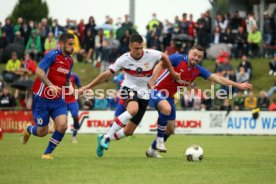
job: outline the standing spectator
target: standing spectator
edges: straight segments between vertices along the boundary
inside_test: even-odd
[[[239,13],[240,12],[236,11],[230,21],[229,27],[230,26],[232,30],[233,35],[234,34],[237,34],[238,33],[238,29],[241,25],[242,27],[242,18],[240,18]]]
[[[13,43],[19,44],[20,45],[24,47],[25,47],[24,43],[25,45],[25,41],[23,37],[21,36],[21,32],[19,31],[18,30],[15,34],[15,39],[14,37]]]
[[[45,50],[44,45],[46,38],[47,38],[50,31],[50,29],[48,25],[47,24],[47,19],[45,18],[44,17],[41,21],[41,29],[40,33],[41,41],[42,52],[46,51]]]
[[[161,51],[161,43],[158,36],[156,32],[152,31],[151,36],[151,38],[149,44],[149,48]]]
[[[253,92],[251,91],[245,99],[245,109],[250,110],[255,109],[257,106],[257,98],[255,97]]]
[[[59,25],[58,20],[59,19],[54,19],[52,26],[50,29],[50,33],[51,31],[54,35],[54,36],[56,39],[57,40],[61,31],[62,33],[64,31],[63,27]]]
[[[92,30],[94,36],[98,35],[97,34],[97,32],[95,28],[96,26],[96,24],[93,16],[90,16],[88,22],[85,26],[85,32],[86,34],[88,29]]]
[[[7,32],[3,31],[1,36],[0,39],[0,63],[2,60],[3,52],[6,47],[7,47],[8,43],[8,39],[6,35],[6,33]]]
[[[244,67],[246,73],[248,73],[250,78],[252,77],[252,66],[249,60],[248,61],[248,57],[245,55],[243,55],[241,59],[241,62],[238,67],[238,72],[240,67]]]
[[[246,25],[246,29],[248,34],[254,30],[251,28],[256,27],[257,27],[257,24],[255,19],[254,16],[253,12],[250,12],[247,16],[246,21],[245,19]]]
[[[240,57],[245,54],[247,53],[248,46],[247,39],[247,33],[245,32],[243,27],[241,25],[238,29],[238,33],[236,34],[234,47],[234,55],[236,58]]]
[[[269,99],[274,93],[275,91],[276,93],[276,81],[274,81],[274,85],[272,86],[271,87],[268,92],[267,95]]]
[[[269,107],[269,111],[276,111],[276,98],[274,98],[272,103]]]
[[[57,47],[57,43],[55,38],[52,32],[50,32],[49,31],[48,36],[45,41],[44,45],[45,51],[45,56],[50,50],[58,48]]]
[[[98,33],[95,38],[95,45],[96,59],[94,65],[98,66],[97,65],[97,62],[98,64],[101,60],[103,47],[103,43],[106,42],[106,38],[103,33],[103,29],[99,29],[98,32]]]
[[[21,35],[24,39],[24,46],[26,46],[30,35],[31,33],[31,27],[26,23],[28,22],[23,22],[23,24],[21,28],[20,29]]]
[[[272,31],[273,25],[273,19],[271,19],[268,13],[269,12],[265,12],[263,13],[264,17],[263,30],[263,40],[265,45],[271,45],[272,37],[273,29]]]
[[[16,32],[20,31],[21,27],[22,28],[23,23],[23,19],[24,18],[20,17],[17,19],[17,23],[14,27],[14,32],[16,35]]]
[[[81,18],[80,22],[77,27],[79,33],[79,37],[80,43],[82,43],[85,36],[86,31],[85,33],[85,26],[83,18],[82,20]],[[82,47],[84,46],[82,45],[81,45]]]
[[[196,32],[195,27],[196,29],[196,24],[193,20],[193,14],[189,14],[189,24],[188,31],[188,35],[194,38],[195,38]],[[209,23],[209,19],[207,16],[206,19],[208,19],[208,23]],[[207,32],[208,34],[208,29]],[[211,30],[210,32],[211,35]],[[211,29],[211,27],[209,28]],[[211,22],[211,19],[210,20]],[[210,38],[210,35],[209,36]]]
[[[185,13],[182,14],[182,19],[180,23],[180,34],[188,34],[189,22],[187,19],[187,14]]]
[[[11,59],[7,61],[6,67],[2,74],[3,76],[4,81],[8,82],[12,82],[19,78],[19,75],[17,73],[21,66],[21,62],[20,61],[17,57],[17,53],[16,52],[12,52],[11,57]]]
[[[269,75],[273,75],[276,76],[276,53],[275,53],[272,61],[270,62],[269,63]]]
[[[163,27],[162,23],[160,23],[162,22],[158,20],[157,17],[156,13],[153,13],[152,16],[152,20],[150,20],[148,24],[149,28],[149,31],[152,31],[154,28],[155,26],[158,30],[162,31]]]
[[[262,110],[267,110],[269,106],[270,101],[269,100],[267,97],[267,93],[264,91],[260,91],[259,96],[257,100],[257,107],[261,109]]]
[[[219,26],[221,30],[221,33],[225,33],[226,31],[227,26],[228,28],[228,23],[229,23],[227,19],[221,14],[217,14],[215,22],[215,26]]]
[[[237,94],[238,95],[234,97],[234,109],[237,110],[243,110],[244,108],[245,99],[243,95],[243,92],[239,90]]]
[[[37,33],[36,30],[32,30],[31,35],[29,38],[29,39],[26,46],[26,51],[29,52],[36,62],[37,61],[39,60],[39,55],[41,54],[42,50],[41,45],[41,41],[40,37]]]
[[[205,44],[209,45],[211,41],[212,31],[212,19],[210,13],[210,12],[208,9],[205,13],[205,18],[206,26],[205,30],[206,29],[207,36],[206,40],[207,38],[207,43]]]
[[[3,92],[1,96],[0,97],[0,107],[3,108],[8,108],[15,107],[16,105],[16,101],[13,95],[12,95],[7,87],[6,86],[3,90]]]
[[[252,28],[252,32],[249,32],[247,42],[248,40],[249,48],[249,55],[254,56],[258,56],[259,54],[259,49],[261,42],[262,37],[261,32],[256,28],[258,27],[254,26]]]
[[[8,43],[12,43],[14,38],[14,29],[12,23],[11,25],[11,21],[10,18],[6,18],[5,20],[5,24],[3,28],[3,31],[5,31],[7,35],[8,41]]]
[[[207,35],[206,26],[207,28],[207,23],[205,19],[205,15],[206,14],[202,13],[200,18],[197,21],[196,26],[197,24],[197,29],[196,29],[198,44],[203,46],[205,48],[207,47],[208,41],[206,39]]]
[[[90,63],[92,62],[92,60],[95,48],[95,36],[93,34],[93,30],[91,29],[87,29],[87,33],[86,31],[82,44],[86,54],[86,61]]]
[[[130,33],[128,29],[126,29],[123,36],[120,41],[120,54],[123,54],[129,50],[129,45]]]
[[[125,21],[122,23],[122,27],[126,27],[131,28],[133,27],[133,23],[129,20],[129,15],[127,14],[125,14],[124,19],[125,17]]]

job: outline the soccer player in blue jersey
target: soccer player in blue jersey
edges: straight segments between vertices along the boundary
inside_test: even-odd
[[[42,156],[42,159],[53,159],[51,154],[56,147],[61,141],[64,136],[65,132],[67,128],[67,105],[65,101],[62,97],[61,91],[63,86],[70,85],[70,78],[71,72],[73,65],[73,60],[70,55],[74,53],[74,35],[67,33],[65,33],[60,36],[60,48],[49,52],[47,54],[41,61],[38,66],[36,72],[37,77],[34,84],[33,89],[34,94],[32,111],[35,123],[35,126],[29,125],[23,130],[22,135],[22,144],[26,144],[31,134],[38,137],[45,137],[48,133],[48,126],[50,117],[54,120],[56,129],[51,138],[48,146]],[[72,86],[71,89],[73,91]]]
[[[198,77],[202,77],[207,80],[224,85],[232,86],[236,87],[241,90],[246,90],[252,88],[252,85],[246,82],[244,83],[237,83],[228,79],[215,74],[210,73],[208,70],[203,67],[198,65],[203,58],[204,52],[203,48],[199,45],[194,45],[191,49],[187,55],[175,54],[168,56],[174,69],[174,71],[180,74],[180,80],[175,81],[169,74],[168,76],[168,71],[164,69],[162,65],[158,64],[155,69],[154,75],[149,83],[151,86],[155,86],[155,90],[154,90],[149,103],[157,109],[159,115],[158,120],[158,126],[157,135],[150,148],[146,152],[146,156],[156,158],[160,157],[158,152],[166,152],[167,150],[164,143],[170,135],[174,133],[174,121],[176,118],[176,110],[174,100],[174,96],[177,91],[179,86],[188,86]],[[156,74],[163,70],[163,71],[159,76]],[[167,95],[163,92],[166,91]]]
[[[66,94],[69,94],[65,96],[65,100],[67,104],[67,108],[68,112],[70,112],[74,122],[73,121],[72,138],[72,143],[77,143],[76,134],[77,136],[77,131],[78,131],[80,127],[78,119],[79,107],[79,105],[77,99],[76,99],[74,94],[70,94],[70,92],[69,89],[66,89]],[[70,80],[72,85],[74,89],[77,87],[81,87],[80,79],[79,78],[77,74],[72,72],[71,75]]]

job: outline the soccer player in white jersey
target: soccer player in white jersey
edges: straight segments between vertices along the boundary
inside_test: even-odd
[[[129,44],[130,52],[126,53],[119,57],[113,65],[110,65],[109,70],[108,70],[101,74],[89,84],[80,88],[79,93],[80,95],[86,90],[94,87],[105,81],[113,76],[113,74],[121,69],[125,72],[125,78],[121,86],[120,93],[120,98],[124,100],[124,104],[127,110],[125,111],[117,117],[115,117],[114,122],[106,135],[98,134],[98,139],[97,156],[102,157],[105,149],[106,151],[109,146],[110,140],[127,136],[132,135],[137,126],[140,122],[146,110],[148,103],[150,95],[150,90],[148,84],[153,74],[154,67],[161,59],[163,64],[168,70],[172,76],[176,80],[180,80],[180,75],[174,71],[167,55],[159,51],[155,50],[143,49],[143,39],[141,35],[135,34],[131,35]]]

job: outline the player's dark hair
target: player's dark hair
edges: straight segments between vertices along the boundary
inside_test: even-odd
[[[200,51],[204,52],[204,48],[200,45],[197,44],[195,45],[191,48],[191,50],[196,49]]]
[[[63,33],[60,37],[59,41],[64,42],[64,43],[69,39],[74,39],[74,35],[69,33]]]
[[[130,38],[130,43],[136,42],[139,43],[143,43],[143,39],[141,35],[137,34],[132,34]]]

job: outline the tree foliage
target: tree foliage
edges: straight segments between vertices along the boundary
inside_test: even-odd
[[[46,2],[42,2],[42,0],[19,0],[17,4],[15,6],[12,12],[11,16],[11,20],[14,22],[16,22],[18,17],[22,17],[24,20],[28,20],[41,21],[42,18],[48,18],[48,15],[49,11],[48,6]]]

